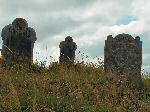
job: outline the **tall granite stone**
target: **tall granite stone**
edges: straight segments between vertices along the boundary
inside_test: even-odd
[[[34,29],[30,27],[28,27],[28,24],[26,20],[22,18],[17,18],[12,22],[13,23],[6,26],[2,29],[1,36],[3,41],[2,52],[2,56],[3,56],[5,60],[16,59],[25,58],[29,60],[30,61],[34,60],[33,59],[33,52],[34,44],[36,40],[36,33]]]
[[[143,84],[141,82],[141,74],[142,56],[142,43],[139,36],[135,37],[135,40],[131,35],[127,34],[120,34],[113,38],[110,34],[107,38],[107,40],[105,40],[104,55],[104,67],[105,75],[108,76],[111,74],[122,75],[127,75],[131,81],[132,82],[134,82],[134,84],[139,86],[139,85]]]
[[[75,59],[75,52],[77,48],[77,46],[75,42],[74,43],[72,37],[68,36],[65,38],[65,41],[61,41],[59,46],[60,50],[60,54],[59,61],[61,63],[73,63]]]

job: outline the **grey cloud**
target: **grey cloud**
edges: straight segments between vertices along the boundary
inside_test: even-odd
[[[27,0],[23,1],[17,0],[9,1],[9,2],[6,0],[2,1],[2,0],[0,1],[1,5],[1,9],[5,10],[6,11],[8,12],[6,13],[12,13],[10,12],[17,13],[19,11],[24,10],[29,11],[33,11],[34,9],[35,13],[37,11],[41,12],[42,11],[54,11],[67,10],[74,9],[86,6],[88,4],[90,4],[94,2],[93,0],[33,0],[35,1],[31,0]]]
[[[29,22],[35,26],[39,34],[39,38],[42,39],[43,39],[49,35],[51,36],[52,35],[61,34],[63,31],[73,29],[76,27],[80,27],[82,24],[86,24],[88,22],[100,23],[104,25],[105,24],[111,23],[113,18],[106,17],[108,12],[106,10],[106,15],[97,15],[93,17],[88,19],[89,18],[79,21],[75,21],[73,17],[70,15],[71,11],[74,12],[74,11],[80,13],[78,14],[81,15],[83,14],[81,13],[82,9],[86,9],[87,11],[89,7],[90,10],[90,6],[95,3],[97,2],[97,0],[93,1],[94,0],[61,0],[63,1],[57,0],[49,0],[41,1],[43,0],[34,1],[30,0],[32,1],[26,0],[28,1],[22,1],[14,0],[10,2],[5,1],[1,1],[2,7],[1,7],[3,11],[4,11],[8,14],[5,15],[11,14],[9,15],[18,15],[18,13],[21,13],[21,15],[25,15],[25,17],[29,18]],[[54,17],[51,14],[52,13],[59,13],[57,14],[62,16],[60,17]],[[47,17],[46,14],[47,12],[50,13],[50,16]],[[105,4],[109,1],[106,1],[106,3],[104,1],[100,1]],[[64,11],[64,14],[65,15],[60,14],[63,13],[62,11]],[[65,12],[70,11],[70,13],[65,13]],[[118,9],[119,12],[119,6],[116,10]],[[118,4],[117,1],[116,4]],[[86,8],[88,6],[87,10]],[[97,12],[99,12],[98,9]]]
[[[97,57],[103,56],[104,52],[104,44],[100,43],[95,45],[94,45],[91,47],[83,47],[84,51],[85,49],[88,56],[89,55],[91,57],[99,56]],[[93,52],[88,52],[91,51]]]
[[[83,23],[77,22],[75,21],[70,18],[58,18],[56,19],[52,18],[48,20],[48,17],[47,20],[39,21],[42,23],[40,24],[39,24],[36,26],[40,33],[41,33],[39,39],[40,37],[42,41],[44,39],[48,36],[52,36],[63,33],[64,31],[68,30],[68,31],[79,26],[81,26],[79,25]]]

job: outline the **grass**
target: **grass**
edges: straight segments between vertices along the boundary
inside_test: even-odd
[[[53,63],[48,67],[40,66],[36,64],[30,65],[23,63],[21,64],[17,64],[7,65],[0,68],[0,112],[150,112],[150,78],[142,79],[145,87],[141,90],[136,89],[138,88],[133,88],[128,84],[128,80],[124,77],[118,77],[111,79],[107,79],[104,75],[104,71],[102,66],[95,67],[93,63],[85,65],[84,63],[78,63],[72,66],[67,65],[63,64]]]

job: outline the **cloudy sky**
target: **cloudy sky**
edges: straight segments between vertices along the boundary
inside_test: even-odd
[[[82,57],[78,52],[84,53],[89,56],[89,59],[92,59],[97,56],[102,58],[104,54],[104,43],[106,39],[109,34],[115,36],[120,33],[129,33],[134,37],[138,35],[140,36],[143,43],[143,68],[148,71],[150,71],[150,44],[149,46],[150,40],[150,1],[148,0],[0,0],[0,29],[2,29],[5,25],[10,24],[17,17],[21,17],[25,18],[28,22],[29,26],[35,29],[37,33],[37,37],[38,39],[35,44],[34,53],[34,58],[40,61],[46,59],[46,56],[50,61],[49,56],[52,56],[57,62],[59,55],[59,48],[58,48],[60,41],[64,40],[66,36],[71,35],[78,46],[78,49],[76,53],[78,59]],[[0,40],[0,45],[2,42]]]

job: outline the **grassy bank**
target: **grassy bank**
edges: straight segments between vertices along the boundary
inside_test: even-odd
[[[142,79],[144,83],[144,89],[140,90],[133,88],[129,85],[127,80],[125,77],[119,78],[109,79],[109,80],[104,77],[104,73],[103,67],[100,66],[96,68],[93,64],[87,65],[81,64],[77,64],[73,66],[62,65],[55,63],[46,68],[36,65],[22,65],[24,66],[18,64],[11,66],[0,67],[0,112],[137,112],[150,112],[150,97],[148,96],[148,92],[150,88],[150,79]]]

